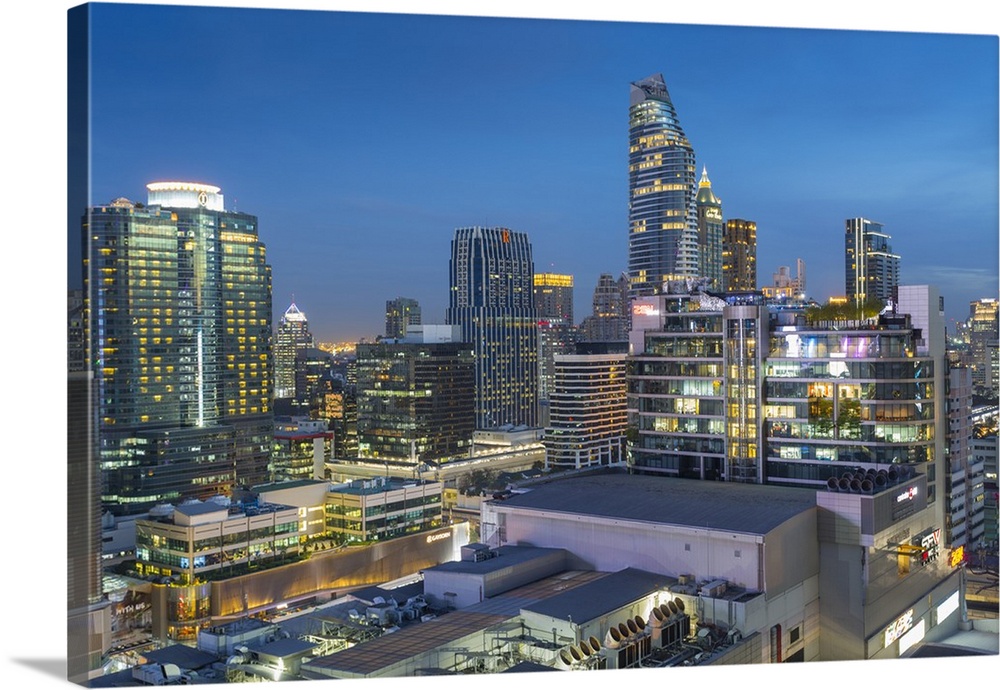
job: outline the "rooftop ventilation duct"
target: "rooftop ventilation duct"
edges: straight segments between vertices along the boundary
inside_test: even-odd
[[[604,647],[608,649],[617,649],[621,644],[624,639],[617,626],[612,625],[605,638]]]
[[[659,607],[652,607],[648,616],[650,626],[655,629],[661,628],[668,617],[663,614]]]

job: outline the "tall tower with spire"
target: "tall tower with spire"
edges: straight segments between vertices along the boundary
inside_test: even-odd
[[[723,286],[722,266],[723,262],[723,252],[722,248],[724,229],[721,201],[713,192],[706,168],[704,166],[698,188],[696,199],[698,238],[699,276],[705,279],[709,290],[721,290]]]
[[[661,292],[664,282],[697,277],[699,272],[697,215],[696,210],[696,170],[694,150],[681,127],[661,73],[631,84],[629,118],[629,229],[628,274],[631,297]]]
[[[306,316],[293,301],[283,314],[277,330],[274,352],[275,358],[275,398],[294,398],[296,391],[296,353],[301,349],[314,347],[314,340],[309,330]]]

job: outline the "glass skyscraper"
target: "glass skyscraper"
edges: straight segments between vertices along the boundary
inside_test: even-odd
[[[538,327],[533,295],[533,263],[531,246],[527,234],[500,227],[470,227],[457,229],[453,240],[450,267],[450,296],[446,319],[448,324],[461,326],[461,341],[473,344],[476,360],[476,425],[479,430],[509,425],[537,426],[538,374]]]
[[[307,317],[293,302],[285,311],[278,326],[274,348],[275,374],[275,398],[296,398],[296,358],[299,350],[314,347],[314,340],[309,330]]]
[[[629,236],[628,273],[631,297],[661,292],[663,282],[697,277],[699,272],[697,215],[695,202],[697,190],[694,151],[681,127],[662,75],[657,74],[631,84],[629,118]]]
[[[861,304],[872,297],[884,302],[892,298],[894,288],[899,284],[900,266],[900,256],[893,253],[889,241],[891,237],[883,231],[883,225],[865,218],[858,217],[845,220],[845,287],[847,298]]]
[[[89,367],[94,377],[96,428],[104,508],[118,514],[142,513],[157,503],[229,493],[236,484],[250,485],[266,481],[272,428],[271,277],[254,215],[226,211],[218,186],[169,182],[148,184],[148,204],[144,207],[121,197],[108,205],[89,208],[83,220],[87,319],[90,336]]]

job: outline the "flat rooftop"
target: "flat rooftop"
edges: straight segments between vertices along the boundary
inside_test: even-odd
[[[490,558],[478,562],[461,560],[447,562],[425,569],[424,572],[445,572],[471,574],[485,574],[538,559],[560,554],[567,555],[566,549],[507,545],[491,550],[497,554]]]
[[[559,620],[584,624],[630,604],[648,595],[677,583],[675,578],[633,568],[628,568],[621,571],[609,574],[602,578],[524,607],[525,611],[542,615]]]
[[[816,506],[816,488],[801,489],[752,484],[743,484],[618,473],[608,473],[553,480],[532,486],[532,490],[500,501],[491,501],[495,506],[638,521],[695,528],[703,528],[763,536],[788,520]]]

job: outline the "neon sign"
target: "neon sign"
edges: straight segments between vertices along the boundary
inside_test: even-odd
[[[913,609],[910,609],[894,621],[886,628],[884,636],[884,646],[887,647],[904,634],[913,626]]]
[[[452,535],[448,532],[431,535],[426,536],[426,543],[432,543],[444,539],[446,539]]]
[[[952,550],[949,557],[949,567],[956,567],[962,563],[965,558],[964,549],[964,545]]]
[[[635,303],[632,308],[633,315],[642,316],[654,316],[659,315],[659,310],[655,305],[647,303]]]
[[[909,489],[896,496],[896,502],[900,503],[907,500],[911,500],[915,498],[918,493],[918,488],[915,486],[911,486]]]

